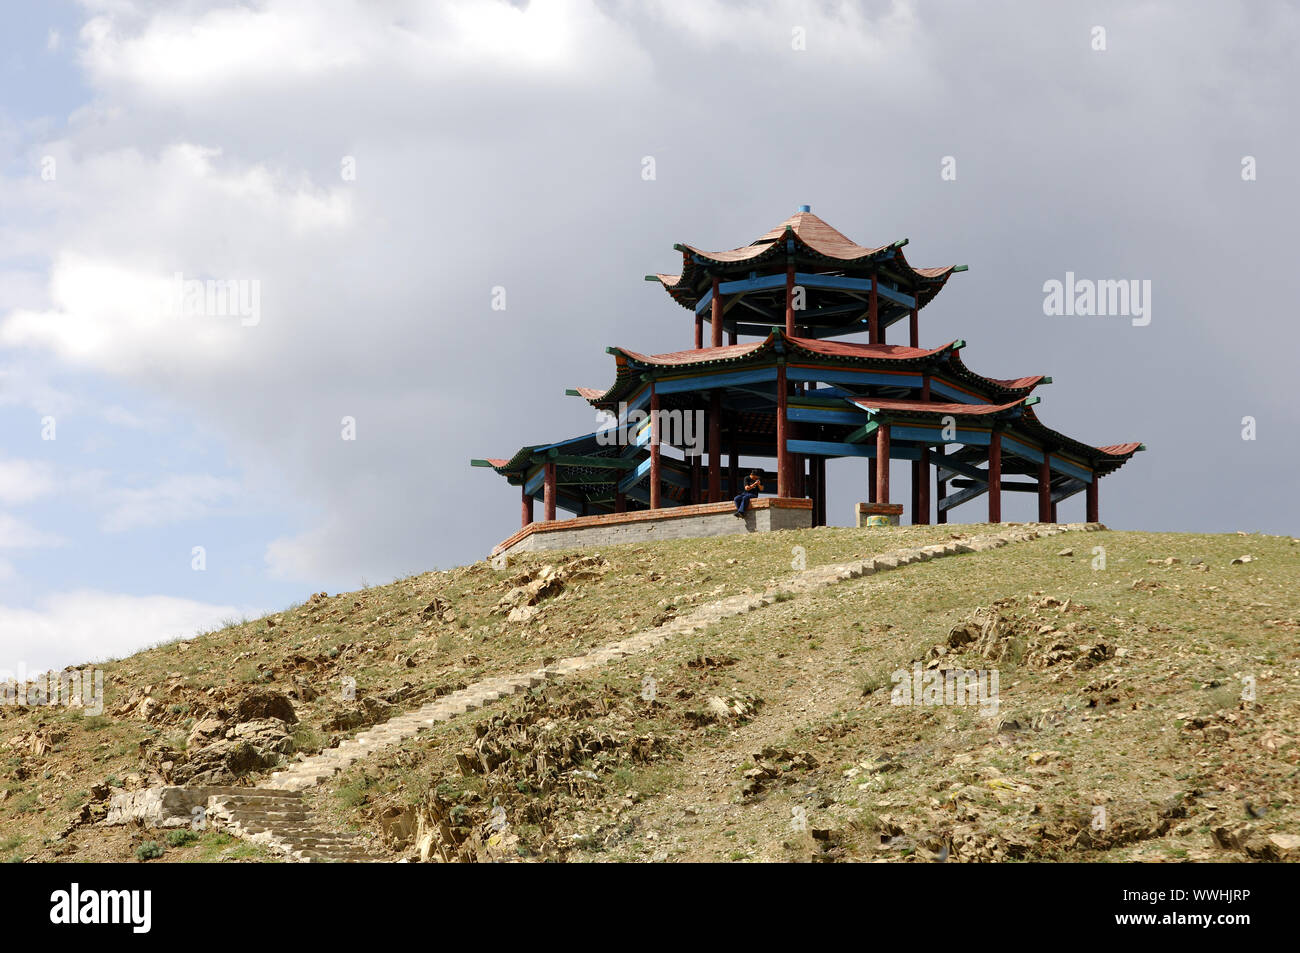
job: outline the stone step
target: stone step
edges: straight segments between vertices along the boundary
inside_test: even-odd
[[[360,842],[355,836],[347,835],[330,835],[314,829],[284,828],[273,827],[269,828],[245,828],[245,830],[255,834],[260,833],[271,833],[277,840],[298,845],[309,844],[329,844],[353,846]]]
[[[209,797],[214,797],[230,803],[294,803],[302,801],[302,795],[298,793],[280,791],[272,789],[256,788],[248,788],[236,793],[211,793]]]
[[[301,812],[294,814],[268,814],[249,812],[235,812],[227,815],[230,821],[245,826],[256,824],[266,826],[271,826],[308,821],[311,816],[309,812]]]
[[[214,786],[203,786],[203,790],[210,796],[217,795],[225,796],[229,795],[238,796],[272,796],[276,797],[301,798],[302,794],[294,792],[284,792],[258,787]]]

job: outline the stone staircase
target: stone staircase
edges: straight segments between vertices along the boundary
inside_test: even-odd
[[[238,792],[211,795],[208,804],[208,817],[215,827],[241,838],[266,846],[292,860],[310,862],[364,862],[377,860],[366,848],[362,839],[353,833],[324,831],[311,823],[311,812],[301,792],[249,787]]]
[[[154,808],[160,802],[189,803],[206,796],[209,816],[217,828],[271,848],[291,860],[311,862],[376,860],[357,835],[327,831],[315,826],[304,794],[365,758],[402,743],[437,724],[550,681],[600,667],[652,649],[675,636],[699,632],[720,621],[771,605],[781,595],[811,592],[843,581],[947,556],[992,550],[1006,545],[1064,533],[1105,529],[1100,523],[1079,524],[1022,524],[1009,526],[1001,532],[890,552],[861,560],[815,567],[797,573],[777,588],[764,593],[730,596],[698,607],[655,628],[523,674],[485,679],[368,729],[332,748],[290,764],[256,788],[216,788],[206,791],[167,788],[129,794]],[[132,805],[115,799],[109,813],[119,824],[133,815]],[[157,826],[169,826],[155,816],[145,817],[135,808],[135,816]]]

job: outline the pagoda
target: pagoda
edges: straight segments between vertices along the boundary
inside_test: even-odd
[[[723,521],[708,529],[699,520],[733,511],[731,500],[755,461],[767,461],[775,470],[759,468],[768,492],[759,502],[790,513],[759,528],[826,524],[825,460],[840,457],[866,457],[868,501],[858,509],[896,519],[903,506],[891,502],[890,461],[909,460],[912,522],[946,522],[954,508],[985,495],[988,522],[1000,522],[1003,491],[1036,493],[1040,522],[1056,522],[1058,503],[1082,491],[1088,522],[1098,522],[1098,481],[1145,447],[1136,442],[1093,447],[1046,427],[1034,409],[1048,377],[988,378],[971,371],[962,361],[963,339],[928,348],[920,345],[919,314],[964,266],[914,268],[903,254],[907,239],[875,247],[857,245],[805,207],[749,244],[726,252],[679,244],[680,273],[647,275],[693,316],[691,348],[651,355],[611,346],[615,380],[607,387],[569,389],[603,415],[604,427],[566,440],[525,446],[508,458],[475,459],[472,465],[492,468],[521,492],[521,529],[493,551],[583,545],[587,541],[643,537],[608,535],[669,518],[690,517],[698,524],[675,535],[711,535]],[[544,521],[534,521],[534,500],[543,503]],[[556,523],[557,508],[569,510],[575,518]],[[748,519],[724,531],[753,531]],[[908,343],[887,343],[894,328]],[[528,538],[547,530],[548,542]]]

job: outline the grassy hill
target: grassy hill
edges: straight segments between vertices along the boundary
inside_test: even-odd
[[[1300,547],[1287,536],[1108,533],[1072,534],[919,564],[793,596],[642,655],[466,714],[355,766],[309,796],[330,824],[370,834],[374,851],[397,859],[730,860],[1279,860],[1300,854],[1300,816],[1295,805],[1300,735]],[[837,528],[520,556],[501,571],[482,563],[334,596],[318,594],[285,611],[103,664],[107,701],[101,716],[50,706],[0,706],[0,849],[9,860],[130,860],[163,850],[157,861],[269,859],[256,846],[215,833],[176,834],[96,824],[113,791],[167,783],[256,784],[278,762],[315,751],[485,676],[514,674],[665,622],[687,609],[731,594],[777,590],[807,568],[992,529],[956,525],[869,531]],[[966,705],[892,705],[893,672],[921,667],[996,671],[1000,682],[996,715]]]

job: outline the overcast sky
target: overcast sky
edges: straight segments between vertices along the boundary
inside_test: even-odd
[[[965,362],[987,376],[1053,375],[1037,410],[1045,424],[1096,445],[1141,439],[1150,448],[1100,485],[1101,518],[1115,528],[1298,533],[1295,291],[1300,13],[1291,3],[1006,3],[436,2],[289,0],[237,3],[88,1],[4,5],[0,45],[0,669],[81,663],[305,598],[478,559],[518,526],[518,491],[468,461],[593,430],[594,412],[563,389],[612,382],[611,344],[658,352],[690,346],[692,318],[642,275],[679,269],[674,241],[725,250],[751,241],[804,204],[862,245],[907,238],[913,265],[970,264],[921,315],[922,344],[966,338]],[[1044,282],[1077,277],[1151,281],[1151,318],[1044,315]],[[224,316],[186,314],[164,302],[175,275],[257,288],[256,309]],[[830,521],[845,524],[865,491],[864,463],[831,463]],[[1033,518],[1031,496],[1007,493],[1006,518]],[[1082,496],[1062,504],[1062,519],[1082,519]],[[954,519],[981,520],[982,500],[955,512]],[[492,310],[493,288],[506,289],[506,309]]]

